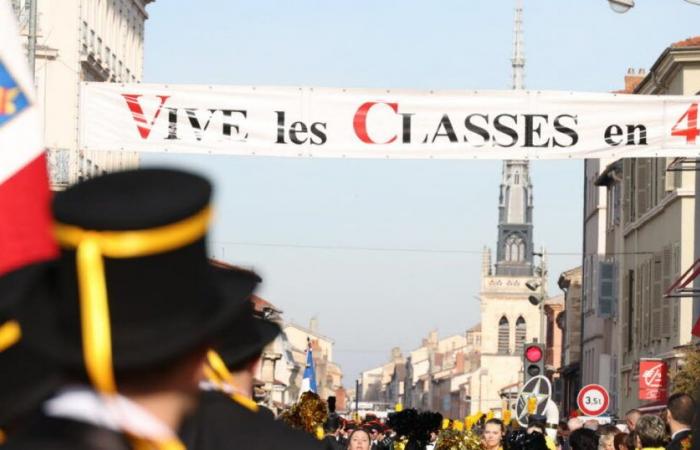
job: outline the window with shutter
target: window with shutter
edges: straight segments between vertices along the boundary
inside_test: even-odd
[[[681,266],[681,252],[680,243],[677,242],[673,244],[672,255],[673,265],[672,274],[672,278],[675,279],[680,276]],[[673,313],[672,328],[674,335],[674,337],[679,335],[680,307],[680,303],[677,298],[673,300]]]
[[[632,159],[628,158],[623,159],[623,176],[624,180],[623,189],[623,212],[624,216],[623,220],[626,225],[634,220],[632,213],[631,203],[632,195],[631,197],[632,187]]]
[[[656,204],[660,203],[664,198],[666,194],[666,171],[667,163],[666,158],[656,158],[657,164],[657,200]]]
[[[653,279],[652,281],[654,259],[650,258],[646,263],[645,270],[645,275],[646,277],[644,286],[645,304],[645,315],[644,319],[645,337],[645,345],[649,346],[652,338],[652,322],[651,318],[652,314],[652,297]]]
[[[620,317],[620,310],[619,312],[620,304],[619,279],[620,278],[619,271],[619,264],[616,262],[612,262],[613,269],[612,286],[613,291],[612,298],[612,317]]]
[[[509,327],[509,320],[504,316],[499,320],[498,331],[498,354],[509,354],[509,342],[510,338]]]
[[[651,339],[656,340],[661,339],[662,329],[662,319],[661,315],[662,301],[662,292],[661,288],[662,284],[662,253],[655,253],[652,266],[652,279],[651,302]]]
[[[649,341],[649,285],[650,278],[649,275],[649,266],[648,261],[644,261],[641,266],[640,289],[642,304],[640,322],[640,342],[643,347],[647,346]]]
[[[515,336],[516,354],[520,354],[522,352],[526,338],[526,321],[521,315],[516,321],[515,332]]]
[[[642,305],[642,282],[643,274],[642,265],[638,265],[636,272],[635,283],[634,301],[636,304],[634,310],[634,321],[633,325],[634,329],[633,336],[634,334],[633,349],[637,347],[641,344],[641,317],[643,308]]]
[[[641,158],[637,160],[637,178],[638,180],[636,188],[636,195],[637,211],[638,217],[642,215],[649,209],[649,195],[651,191],[650,162],[650,158]]]
[[[598,279],[598,299],[597,312],[599,317],[608,318],[613,317],[613,290],[614,276],[613,263],[601,261],[599,264]]]
[[[665,171],[665,189],[666,193],[671,192],[675,189],[675,174],[678,172],[670,172],[666,173]],[[666,158],[665,161],[666,167],[666,169],[673,159],[674,158]]]
[[[670,337],[672,325],[672,309],[676,299],[674,298],[661,298],[661,337]],[[663,259],[662,264],[663,268],[662,281],[662,292],[665,292],[670,286],[672,282],[673,271],[672,262],[672,248],[670,245],[663,248]]]
[[[630,351],[632,346],[631,339],[631,333],[630,318],[632,317],[631,310],[631,301],[630,294],[632,291],[629,286],[632,271],[629,271],[623,275],[622,294],[622,339],[624,352]]]

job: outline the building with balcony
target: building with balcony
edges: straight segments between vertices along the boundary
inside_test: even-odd
[[[43,110],[43,139],[49,151],[49,167],[53,189],[61,189],[77,181],[108,171],[118,170],[139,166],[139,154],[120,149],[103,152],[84,151],[80,148],[79,127],[80,83],[89,81],[129,83],[140,82],[143,76],[143,65],[145,22],[148,18],[147,6],[155,0],[38,0],[35,75],[37,98]],[[26,37],[28,33],[28,4],[22,0],[12,0],[12,5],[19,19],[21,34]]]

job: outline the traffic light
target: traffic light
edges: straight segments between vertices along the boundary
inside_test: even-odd
[[[545,375],[544,367],[545,353],[545,348],[543,344],[539,343],[528,343],[524,345],[523,354],[524,384],[532,378],[539,375]]]

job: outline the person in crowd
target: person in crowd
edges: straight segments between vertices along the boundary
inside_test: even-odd
[[[366,428],[370,434],[371,446],[371,450],[389,450],[384,448],[383,439],[383,428],[381,424],[377,421],[372,421]]]
[[[567,425],[568,428],[570,433],[578,429],[582,428],[584,424],[582,419],[578,417],[573,417],[568,420]]]
[[[609,435],[614,437],[616,435],[621,433],[621,432],[618,427],[610,423],[606,424],[604,424],[599,426],[596,432],[599,437]]]
[[[486,421],[485,424],[482,436],[482,443],[484,450],[502,450],[503,448],[502,443],[505,432],[504,423],[499,419],[493,418]]]
[[[386,424],[382,424],[382,430],[380,442],[380,446],[386,450],[392,450],[394,439],[394,433]]]
[[[342,450],[347,448],[347,443],[343,436],[342,418],[333,412],[329,416],[324,425],[324,431],[325,435],[323,440],[327,449],[330,450]]]
[[[625,415],[625,419],[629,433],[635,431],[636,423],[641,416],[641,412],[637,409],[630,409]]]
[[[640,449],[660,449],[665,447],[668,441],[664,422],[660,417],[653,415],[644,415],[639,418],[635,424],[636,443],[636,447]]]
[[[589,429],[595,432],[598,430],[599,426],[599,422],[595,419],[589,419],[584,422],[583,427],[587,429]]]
[[[538,433],[542,435],[545,440],[546,446],[549,450],[556,450],[556,444],[554,440],[547,435],[546,430],[547,427],[546,422],[546,417],[538,415],[531,415],[528,420],[528,424],[527,431],[528,434]]]
[[[564,419],[559,421],[556,433],[556,444],[557,450],[569,450],[568,437],[570,433],[568,426],[568,421]]]
[[[429,437],[428,441],[425,446],[425,450],[434,450],[437,441],[438,435],[438,431],[432,429],[429,433]]]
[[[256,283],[247,278],[222,279],[210,269],[206,248],[206,237],[211,215],[211,184],[202,177],[179,170],[141,169],[103,175],[72,186],[53,197],[55,232],[61,253],[55,269],[56,282],[54,291],[25,300],[18,312],[23,337],[29,346],[58,362],[72,381],[44,403],[38,416],[26,429],[10,437],[5,445],[6,450],[54,448],[117,450],[148,448],[180,449],[184,446],[175,434],[183,420],[197,405],[199,379],[209,345],[218,333],[237,319],[242,309],[220,293],[224,283],[233,286],[242,299],[249,297]]]
[[[598,450],[615,450],[614,440],[615,438],[615,434],[600,434],[598,440]]]
[[[569,443],[572,450],[598,450],[598,438],[593,430],[586,428],[579,428],[571,433],[569,437]]]
[[[363,428],[357,428],[349,434],[347,450],[370,450],[370,446],[371,438],[369,432]]]
[[[629,433],[625,440],[625,446],[629,449],[627,450],[632,450],[637,448],[637,436],[636,432],[633,431]]]
[[[188,450],[218,450],[233,442],[242,448],[293,449],[320,449],[323,445],[307,434],[290,428],[284,424],[260,413],[260,408],[253,399],[254,378],[261,361],[263,349],[281,333],[280,326],[256,315],[250,297],[242,297],[235,284],[224,284],[222,292],[231,303],[237,305],[243,311],[234,322],[216,335],[216,342],[208,352],[204,370],[206,377],[201,384],[200,403],[193,415],[189,416],[181,428],[180,435]],[[231,266],[217,265],[211,269],[223,278],[234,280],[238,278],[248,279],[254,287],[262,280],[253,272]]]
[[[684,393],[677,393],[670,396],[667,403],[666,421],[671,433],[671,440],[667,446],[667,450],[689,450],[692,438],[691,428],[694,418],[696,407],[695,402],[692,397]]]
[[[620,432],[614,436],[614,439],[613,444],[615,448],[615,450],[634,450],[633,448],[631,449],[627,446],[627,443],[628,433]]]
[[[35,263],[17,269],[0,276],[0,372],[2,380],[0,384],[0,443],[9,436],[20,430],[29,420],[41,403],[60,387],[62,375],[52,360],[31,350],[22,339],[22,327],[16,316],[17,308],[22,301],[49,289],[50,263]]]

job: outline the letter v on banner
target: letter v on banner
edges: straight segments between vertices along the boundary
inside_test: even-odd
[[[147,139],[165,103],[170,96],[166,95],[159,95],[157,96],[160,100],[158,107],[154,114],[153,119],[148,123],[145,117],[142,106],[139,102],[139,98],[143,95],[131,94],[122,94],[132,115],[142,139]]]

